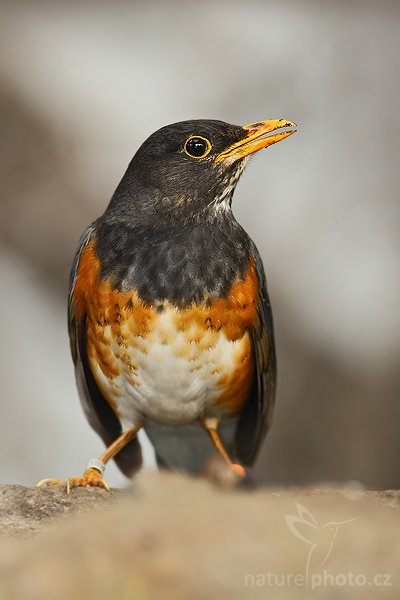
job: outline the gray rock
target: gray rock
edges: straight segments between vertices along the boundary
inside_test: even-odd
[[[29,488],[19,485],[0,485],[0,536],[17,535],[28,535],[38,532],[55,520],[68,515],[81,513],[109,505],[117,495],[116,489],[106,493],[97,488],[75,488],[68,497],[64,486],[38,487]]]
[[[100,490],[74,489],[68,498],[62,489],[28,489],[17,486],[2,486],[0,524],[4,538],[0,540],[0,600],[35,600],[94,599],[98,600],[197,599],[290,598],[305,599],[311,596],[318,599],[399,598],[400,531],[399,492],[365,492],[358,490],[313,489],[244,491],[217,488],[207,481],[174,474],[143,473],[138,476],[134,487],[125,494]]]

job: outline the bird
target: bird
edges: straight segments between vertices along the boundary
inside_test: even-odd
[[[257,152],[285,139],[296,131],[296,123],[283,119],[272,119],[239,126],[216,120],[195,119],[174,123],[161,128],[148,137],[136,152],[103,214],[86,229],[81,238],[71,271],[68,307],[68,325],[71,351],[81,403],[89,423],[105,443],[106,449],[98,458],[92,459],[81,477],[69,478],[66,482],[68,494],[73,487],[96,486],[109,489],[103,477],[106,464],[113,458],[123,474],[131,478],[142,466],[142,453],[137,434],[143,428],[154,448],[158,466],[198,474],[211,455],[218,453],[238,480],[246,478],[247,470],[254,462],[272,420],[276,383],[276,362],[272,316],[263,264],[255,244],[235,218],[232,209],[232,198],[237,183],[250,158]],[[47,478],[37,485],[60,484],[59,480]]]

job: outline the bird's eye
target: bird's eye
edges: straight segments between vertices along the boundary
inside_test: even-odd
[[[203,137],[199,136],[190,136],[186,141],[184,145],[184,151],[189,157],[199,159],[204,158],[208,155],[211,150],[211,144],[209,140]]]

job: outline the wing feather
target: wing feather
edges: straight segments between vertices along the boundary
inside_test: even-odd
[[[271,424],[275,400],[276,376],[276,365],[272,313],[267,288],[263,265],[257,249],[251,242],[251,253],[254,258],[259,286],[259,293],[257,307],[257,317],[255,325],[251,330],[252,346],[255,365],[255,369],[252,384],[247,403],[239,419],[236,431],[235,442],[235,455],[245,465],[252,465],[257,455],[261,445]]]
[[[120,421],[111,408],[109,404],[100,391],[92,374],[88,361],[86,346],[86,314],[78,318],[76,314],[73,297],[73,293],[78,273],[80,257],[84,249],[94,236],[95,229],[92,224],[85,231],[80,240],[71,271],[68,304],[68,324],[71,352],[75,368],[75,374],[81,403],[87,418],[91,426],[100,436],[108,447],[122,432]],[[130,476],[140,468],[142,461],[140,445],[136,437],[114,458],[124,475]]]

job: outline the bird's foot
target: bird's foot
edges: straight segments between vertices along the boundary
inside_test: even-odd
[[[102,477],[104,470],[104,464],[100,461],[93,459],[95,460],[90,461],[89,465],[81,477],[73,478],[68,478],[65,482],[57,479],[50,478],[44,479],[38,482],[37,487],[64,485],[68,495],[71,493],[71,489],[75,487],[100,487],[108,491],[110,491],[108,484],[104,481]],[[97,466],[91,466],[91,464],[95,464]]]
[[[239,464],[231,463],[229,466],[232,471],[241,478],[244,479],[248,476],[247,475],[246,471],[243,466]]]
[[[235,463],[228,464],[219,454],[213,454],[206,462],[203,469],[203,472],[207,479],[211,481],[218,486],[229,489],[241,487],[246,485],[248,478],[248,473],[242,465]]]
[[[67,479],[66,484],[67,494],[69,495],[73,487],[101,487],[107,491],[111,491],[108,485],[102,478],[102,473],[96,468],[88,467],[82,476],[77,478],[71,478]]]

